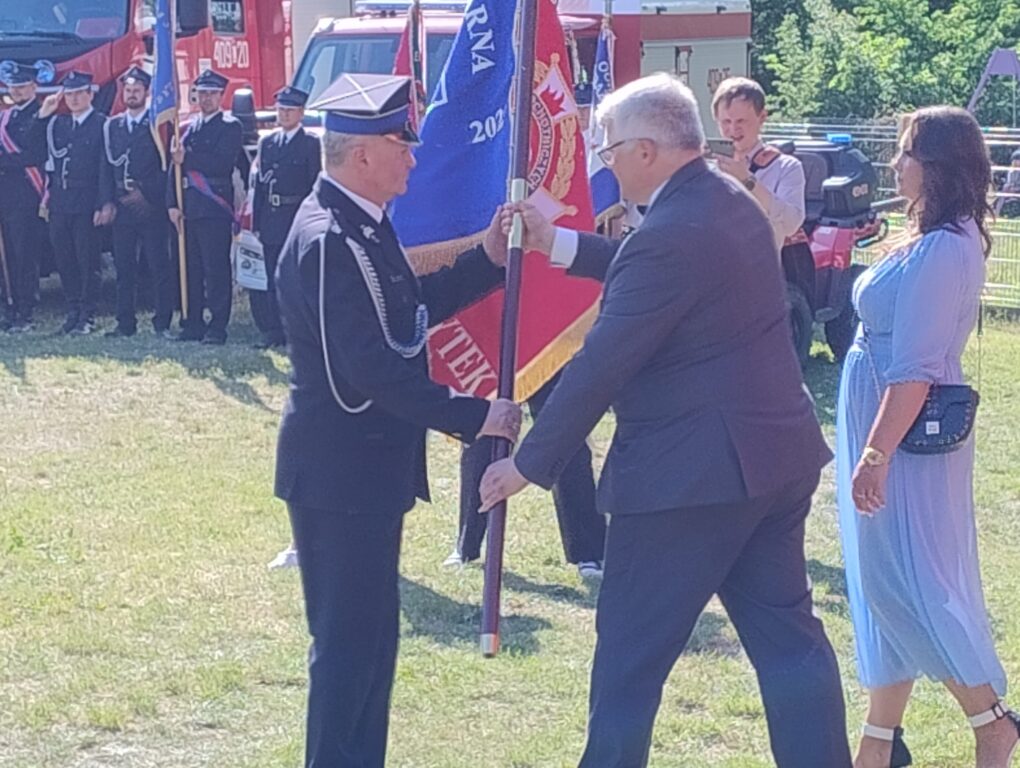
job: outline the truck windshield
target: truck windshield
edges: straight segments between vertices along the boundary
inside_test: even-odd
[[[329,85],[345,72],[354,73],[384,74],[392,72],[400,40],[399,34],[324,36],[311,42],[295,79],[295,87],[310,93],[310,102],[314,102]],[[429,94],[433,92],[454,41],[454,35],[428,34],[426,44],[427,80],[426,87]]]
[[[117,38],[126,32],[129,0],[1,0],[0,5],[0,38],[29,38],[82,40]]]

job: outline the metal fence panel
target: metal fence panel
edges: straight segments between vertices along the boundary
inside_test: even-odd
[[[1020,183],[1020,167],[1011,168],[1011,154],[1020,148],[1020,129],[1002,128],[982,128],[993,163],[994,203],[998,216],[992,223],[993,249],[988,261],[988,274],[985,291],[986,302],[991,306],[1020,309],[1020,192],[1003,191],[1011,171],[1015,174],[1014,178]],[[897,147],[897,126],[893,123],[818,120],[801,123],[767,123],[765,140],[785,140],[803,138],[825,139],[827,133],[846,133],[852,136],[854,145],[872,160],[879,174],[878,202],[896,196],[892,162]],[[880,249],[858,250],[856,257],[864,263],[871,263]],[[904,216],[893,214],[889,216],[891,234],[903,226]]]

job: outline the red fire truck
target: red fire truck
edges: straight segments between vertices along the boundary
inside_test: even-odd
[[[98,86],[95,105],[104,113],[117,108],[117,79],[134,65],[151,65],[156,0],[1,0],[0,5],[0,79],[11,62],[38,65],[43,93],[53,90],[65,73],[73,69],[92,73]],[[274,93],[291,79],[292,47],[289,0],[176,0],[179,31],[176,56],[184,112],[189,110],[189,84],[204,68],[214,68],[230,78],[228,97],[239,86],[251,87],[258,105],[271,105]]]
[[[724,3],[698,0],[658,0],[646,4],[636,0],[612,0],[613,28],[617,38],[615,50],[616,83],[621,84],[653,72],[664,71],[676,74],[690,86],[698,98],[706,126],[713,124],[709,105],[717,84],[727,77],[747,74],[752,10],[749,0],[728,0]],[[343,72],[390,72],[393,66],[410,4],[409,0],[355,0],[353,17],[322,18],[312,33],[295,76],[295,86],[311,92],[313,99]],[[564,27],[576,41],[575,80],[579,83],[578,103],[586,103],[585,82],[590,82],[601,18],[608,7],[605,0],[560,0],[558,6]],[[426,31],[425,70],[427,90],[432,91],[457,33],[467,0],[421,0]]]

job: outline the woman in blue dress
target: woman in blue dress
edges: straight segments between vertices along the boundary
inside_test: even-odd
[[[854,768],[895,768],[912,764],[902,737],[901,722],[916,678],[924,676],[943,682],[968,716],[976,737],[976,763],[979,768],[1007,768],[1020,740],[1020,718],[1001,703],[1006,687],[1005,674],[996,654],[980,581],[972,486],[974,462],[973,436],[954,452],[936,455],[908,454],[896,448],[918,415],[932,383],[962,383],[961,353],[977,321],[990,241],[986,220],[991,179],[990,162],[979,127],[970,114],[956,108],[936,107],[919,110],[905,119],[895,166],[899,193],[909,201],[908,233],[856,282],[853,298],[862,322],[844,367],[840,389],[837,432],[837,481],[840,520],[860,679],[870,693],[867,719]]]

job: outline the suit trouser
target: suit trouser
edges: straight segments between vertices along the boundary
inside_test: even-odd
[[[306,768],[382,768],[385,763],[390,694],[392,688],[399,637],[398,569],[403,516],[399,514],[353,514],[338,510],[321,510],[288,504],[294,539],[297,545],[309,628],[312,639],[309,661],[310,682],[307,719]]]
[[[275,290],[275,272],[283,243],[263,243],[263,247],[267,277],[267,291],[251,290],[249,296],[252,315],[257,327],[266,341],[274,343],[283,343],[285,338],[283,326]]]
[[[81,320],[94,319],[100,288],[100,233],[93,223],[94,213],[60,213],[50,212],[49,233],[62,286],[68,306],[68,316]]]
[[[6,296],[6,284],[0,277],[0,292],[3,296],[5,309],[8,319],[27,321],[31,319],[36,300],[39,278],[38,252],[42,246],[41,239],[45,237],[45,225],[35,206],[31,208],[0,208],[0,227],[2,231],[8,278],[10,282],[10,297]]]
[[[197,336],[205,333],[225,339],[231,314],[232,294],[232,279],[230,257],[232,237],[232,221],[226,217],[186,218],[185,223],[188,311],[188,318],[180,324],[187,334]],[[205,323],[204,311],[208,307],[211,319]]]
[[[154,310],[153,325],[157,332],[169,328],[174,305],[172,274],[168,245],[169,222],[165,211],[150,207],[141,213],[124,205],[119,205],[113,225],[113,249],[116,272],[117,302],[116,314],[118,327],[132,331],[136,328],[136,302],[139,249],[146,260],[153,287]]]
[[[586,442],[570,460],[552,489],[553,499],[566,561],[572,563],[601,560],[605,556],[606,518],[596,511],[595,486],[591,452]],[[464,560],[476,560],[480,555],[481,543],[486,531],[488,515],[476,512],[481,505],[479,486],[485,470],[491,462],[494,442],[493,438],[481,438],[463,449],[461,457],[460,510],[458,550]],[[528,400],[533,418],[537,418],[559,379],[557,374]]]
[[[769,496],[735,504],[673,510],[647,514],[613,514],[608,534],[604,577],[597,608],[597,643],[591,679],[588,742],[580,764],[582,768],[638,768],[647,765],[654,721],[666,678],[683,650],[708,599],[718,594],[756,671],[768,723],[772,752],[779,768],[849,768],[851,761],[845,725],[845,711],[837,661],[820,622],[814,615],[804,555],[804,524],[819,477],[816,473]]]

